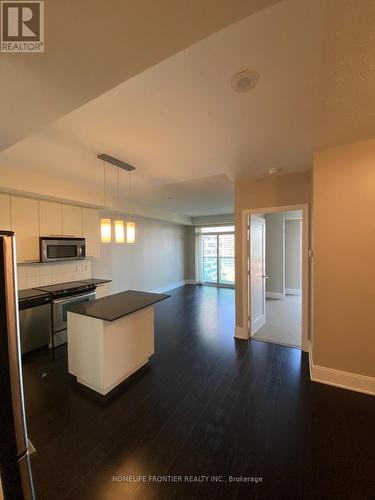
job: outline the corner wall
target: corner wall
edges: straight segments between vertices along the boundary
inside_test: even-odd
[[[284,212],[275,212],[273,213],[265,214],[266,226],[266,273],[268,277],[266,281],[266,297],[282,299],[285,295],[284,256]]]
[[[312,349],[314,365],[375,378],[375,139],[334,148],[319,150],[315,155],[313,182],[314,194],[314,330]]]
[[[301,220],[295,219],[285,219],[285,286],[286,294],[301,295],[302,277],[302,227]]]

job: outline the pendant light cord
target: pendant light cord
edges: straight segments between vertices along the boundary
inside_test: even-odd
[[[104,206],[106,206],[106,169],[104,159],[103,161],[103,190]]]
[[[117,211],[119,212],[120,209],[119,204],[119,168],[117,168]]]

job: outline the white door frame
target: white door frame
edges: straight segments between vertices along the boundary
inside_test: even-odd
[[[309,350],[308,326],[309,320],[309,259],[308,255],[309,251],[309,204],[301,204],[299,205],[292,205],[242,210],[242,217],[242,284],[243,294],[242,298],[243,304],[243,327],[247,334],[247,338],[250,338],[249,323],[249,306],[251,298],[250,296],[248,268],[249,258],[248,221],[251,214],[261,214],[276,212],[283,212],[295,210],[302,210],[302,346],[302,350],[308,352]]]

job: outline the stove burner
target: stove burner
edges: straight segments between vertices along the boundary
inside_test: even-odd
[[[54,296],[54,297],[59,296],[63,296],[76,294],[80,292],[88,291],[96,289],[96,284],[90,284],[83,282],[76,281],[74,282],[70,282],[57,284],[53,285],[39,287],[35,289],[48,292]]]

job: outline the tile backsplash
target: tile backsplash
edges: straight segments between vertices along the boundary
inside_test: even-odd
[[[28,288],[32,288],[54,284],[80,280],[81,279],[87,279],[91,277],[91,270],[90,261],[86,260],[83,262],[77,262],[53,263],[19,264],[17,267],[17,273],[18,289],[20,290]]]

